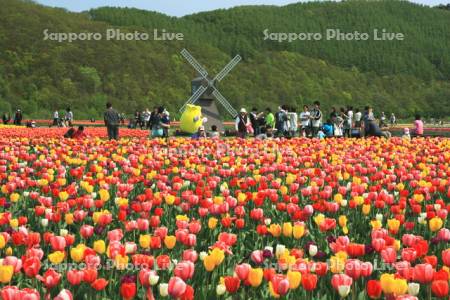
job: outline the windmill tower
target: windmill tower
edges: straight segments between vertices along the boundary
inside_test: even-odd
[[[236,110],[233,107],[219,91],[217,88],[217,84],[228,75],[231,70],[239,63],[242,58],[238,55],[231,60],[214,78],[211,78],[205,68],[185,49],[182,49],[181,54],[194,68],[198,72],[199,76],[191,81],[192,95],[180,109],[181,114],[185,109],[187,104],[195,104],[202,107],[202,113],[208,120],[206,125],[209,129],[211,125],[216,125],[219,131],[223,131],[224,129],[223,123],[216,104],[217,101],[222,105],[232,118],[235,118],[238,114]]]

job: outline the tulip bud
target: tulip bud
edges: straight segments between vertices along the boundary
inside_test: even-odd
[[[414,296],[418,295],[418,294],[420,290],[420,284],[413,282],[412,282],[408,284],[408,294]]]
[[[223,295],[226,291],[226,289],[225,285],[221,284],[218,284],[216,287],[216,294],[219,296]]]
[[[159,286],[159,292],[162,297],[167,297],[168,295],[168,284],[166,283],[161,283]]]

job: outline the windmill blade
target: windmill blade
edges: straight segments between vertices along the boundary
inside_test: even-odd
[[[225,98],[217,89],[214,89],[213,94],[216,98],[228,112],[233,118],[237,116],[238,114],[236,110],[233,107]]]
[[[208,73],[204,67],[185,49],[184,48],[181,52],[181,54],[195,69],[202,77],[206,78],[208,74]]]
[[[228,74],[241,60],[242,59],[240,55],[236,55],[215,77],[214,80],[216,80],[220,82],[224,77],[228,75]]]
[[[184,111],[187,104],[192,104],[196,102],[202,95],[207,89],[206,87],[202,86],[200,86],[195,92],[182,107],[181,107],[179,111],[180,113]]]

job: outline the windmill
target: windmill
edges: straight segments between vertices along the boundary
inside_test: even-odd
[[[218,101],[234,119],[238,114],[236,110],[233,107],[219,91],[217,88],[217,84],[224,79],[241,60],[241,56],[237,55],[218,73],[215,77],[211,78],[205,68],[185,49],[182,49],[181,54],[194,68],[198,72],[199,76],[193,80],[191,84],[192,88],[192,95],[181,108],[179,113],[182,113],[185,109],[187,104],[195,104],[201,106],[203,115],[208,119],[207,126],[216,125],[219,131],[223,131],[223,124],[215,102]]]

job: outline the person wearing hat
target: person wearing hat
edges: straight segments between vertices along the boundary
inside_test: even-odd
[[[241,138],[245,138],[247,133],[249,132],[249,128],[251,128],[251,124],[250,119],[245,108],[241,108],[239,115],[236,118],[235,123],[235,127],[237,134],[237,136]]]
[[[402,136],[402,138],[407,139],[411,139],[410,130],[409,128],[404,128],[404,132]]]
[[[168,136],[169,138],[170,120],[170,113],[166,110],[168,109],[164,109],[162,114],[161,121],[162,125],[163,123],[163,136],[167,138]]]
[[[198,130],[192,137],[194,139],[204,138],[208,137],[206,135],[205,127],[203,125],[201,126],[200,126]]]

